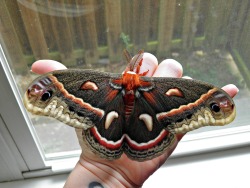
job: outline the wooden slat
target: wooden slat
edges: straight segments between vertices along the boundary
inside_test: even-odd
[[[67,66],[73,66],[76,64],[74,58],[72,54],[73,48],[72,36],[71,35],[67,18],[66,10],[64,4],[64,0],[49,0],[48,2],[50,15],[52,15],[54,14],[58,16],[51,16],[52,28],[52,29],[55,34],[55,38],[57,45],[58,50],[59,50],[62,63],[66,65]],[[52,11],[59,11],[57,12],[53,12],[53,14],[52,13]],[[58,8],[60,10],[58,10],[54,8]],[[59,7],[54,7],[56,6],[61,6]]]
[[[134,45],[134,52],[135,54],[138,50],[142,49],[146,50],[146,46],[148,39],[149,31],[150,5],[150,0],[142,0],[144,1],[138,0],[134,0],[133,3],[133,28],[133,36],[132,41]]]
[[[27,71],[27,66],[24,59],[22,52],[21,44],[20,43],[18,37],[16,33],[9,13],[6,4],[4,0],[1,4],[0,9],[0,31],[1,35],[0,39],[2,44],[8,60],[10,60],[10,64],[14,67],[17,73],[26,73]]]
[[[124,1],[125,0],[121,1],[121,13],[122,27],[122,31],[124,34],[129,36],[130,40],[132,39],[133,30],[132,29],[133,19],[135,19],[133,15],[133,8],[132,4],[133,5],[131,0],[126,0]]]
[[[111,62],[116,62],[120,60],[121,59],[122,49],[122,45],[120,37],[121,31],[122,33],[121,26],[121,4],[120,0],[105,0],[105,12],[106,18],[107,36],[108,42],[109,58]]]
[[[73,44],[74,48],[81,49],[82,51],[85,47],[84,46],[83,39],[84,41],[84,34],[82,29],[82,25],[81,23],[84,15],[81,14],[72,18],[68,18],[68,20],[73,19],[71,20],[73,21],[69,22],[70,28],[73,38]],[[82,8],[80,3],[78,2],[82,0],[76,0],[75,2],[76,10],[77,12],[81,11]],[[84,53],[84,52],[81,55],[83,59]]]
[[[55,34],[52,29],[52,25],[49,13],[48,2],[49,1],[45,0],[43,2],[43,8],[48,11],[46,12],[40,12],[39,15],[41,25],[46,42],[46,43],[48,47],[48,51],[50,52],[57,51],[57,46],[55,38]],[[59,60],[58,58],[57,60]]]
[[[127,1],[122,0],[121,3],[121,11],[122,29],[122,33],[120,37],[121,39],[122,45],[125,50],[125,48],[130,52],[132,52],[132,47],[131,49],[133,38],[133,22],[135,18],[133,14],[133,0],[125,0]]]
[[[82,33],[78,29],[77,25],[81,25],[80,24],[77,19],[77,18],[81,17],[81,13],[78,11],[78,7],[76,1],[77,0],[64,0],[64,3],[67,10],[68,8],[68,11],[66,11],[68,26],[69,24],[69,28],[72,38],[71,36],[73,47],[74,49],[81,48],[82,48],[81,42],[79,34]]]
[[[158,43],[157,54],[158,57],[165,56],[166,56],[166,53],[170,51],[171,47],[171,41],[173,33],[174,26],[175,10],[176,1],[174,0],[161,0],[160,3],[160,9],[159,22],[158,27],[159,25],[158,37],[159,45]]]
[[[231,15],[230,20],[230,31],[228,39],[228,43],[232,48],[236,48],[240,47],[241,42],[240,39],[242,32],[241,34],[244,25],[245,19],[246,16],[248,11],[249,11],[248,5],[250,4],[249,0],[243,0],[241,1],[234,1],[234,8]]]
[[[87,0],[83,1],[77,1],[77,4],[79,9],[86,8],[87,13],[81,17],[80,24],[81,22],[81,30],[83,34],[82,36],[81,34],[81,39],[84,47],[84,51],[85,63],[88,64],[95,63],[97,62],[99,57],[98,50],[98,40],[96,27],[95,14],[96,6],[95,1],[90,0]]]
[[[210,1],[209,12],[209,16],[207,17],[205,30],[206,44],[208,48],[208,49],[212,50],[219,47],[225,46],[227,38],[227,34],[229,17],[230,11],[231,13],[232,0],[226,0],[228,1],[220,0],[212,0]]]
[[[216,2],[216,0],[210,0],[210,3],[208,8],[209,10],[208,14],[209,14],[206,21],[205,26],[205,32],[206,42],[206,46],[208,46],[208,48],[214,48],[217,44],[216,38],[217,40],[218,38],[219,30],[220,26],[217,20],[219,19],[217,13],[221,7],[216,7],[218,6]]]
[[[96,4],[96,9],[97,7],[95,14],[96,20],[96,24],[98,40],[98,46],[107,46],[107,33],[106,20],[105,9],[105,5],[104,0],[95,0]]]
[[[208,6],[209,8],[210,1],[208,0],[205,1],[203,0],[200,4],[199,19],[197,27],[198,31],[197,32],[197,37],[204,37],[205,35],[205,27],[207,26],[205,26],[207,18],[210,16]]]
[[[173,40],[180,39],[182,34],[183,20],[185,4],[185,1],[176,1],[174,13],[173,34],[172,38]]]
[[[182,35],[182,46],[183,50],[190,50],[190,48],[192,48],[194,44],[195,35],[197,30],[198,19],[198,15],[200,7],[200,0],[187,0],[186,3],[185,11],[184,16],[183,30]]]
[[[48,48],[45,40],[40,21],[37,10],[35,4],[32,0],[28,0],[24,2],[27,6],[25,6],[20,2],[18,2],[18,6],[19,6],[24,24],[33,54],[36,59],[48,58]]]
[[[20,45],[22,49],[22,52],[27,55],[30,54],[28,55],[32,54],[32,51],[29,43],[29,39],[28,39],[26,31],[24,26],[23,23],[17,2],[17,1],[14,0],[14,1],[5,0],[6,5],[8,9],[9,14],[13,24],[15,26],[14,28],[18,38],[20,42]]]
[[[150,24],[148,25],[149,29],[149,38],[148,36],[149,41],[152,41],[157,40],[157,36],[158,26],[159,22],[158,24],[159,14],[160,4],[160,0],[153,0],[155,1],[150,1],[150,15],[149,22]]]
[[[243,28],[241,34],[240,41],[240,45],[238,47],[238,51],[241,55],[249,70],[250,70],[250,65],[249,61],[250,55],[249,51],[250,47],[250,42],[249,44],[250,38],[250,20],[250,14],[249,7],[247,13],[247,14],[244,20],[245,20],[243,24]]]
[[[220,16],[220,23],[223,23],[219,25],[221,25],[220,32],[223,35],[221,41],[219,41],[223,44],[220,44],[220,48],[221,48],[225,49],[227,44],[228,44],[228,40],[230,40],[230,28],[232,23],[230,21],[231,15],[234,14],[233,9],[233,5],[235,1],[233,0],[227,0],[226,2],[224,1],[222,5],[223,6],[223,10]]]

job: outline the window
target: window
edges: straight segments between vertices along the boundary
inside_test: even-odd
[[[47,169],[56,165],[56,160],[62,159],[75,160],[71,157],[79,156],[80,148],[73,128],[64,125],[58,121],[43,117],[35,116],[27,113],[22,103],[22,97],[28,84],[37,76],[30,72],[31,63],[39,59],[51,59],[60,61],[70,68],[89,68],[114,72],[122,72],[126,64],[122,62],[122,50],[125,48],[134,53],[140,49],[155,54],[159,61],[168,58],[173,58],[182,63],[185,75],[221,86],[232,82],[239,87],[240,92],[235,99],[237,110],[237,119],[229,125],[221,127],[206,127],[189,133],[178,147],[174,155],[180,155],[208,150],[245,144],[249,144],[250,127],[249,122],[250,117],[249,110],[250,95],[249,90],[250,86],[249,63],[249,32],[250,26],[249,1],[187,1],[113,1],[109,0],[97,1],[42,1],[15,0],[17,1],[4,1],[0,3],[0,40],[2,47],[0,52],[1,62],[1,78],[0,82],[3,90],[1,94],[1,117],[3,121],[1,132],[5,130],[9,133],[14,145],[11,149],[16,148],[15,152],[20,154],[18,165],[22,172],[40,169]]]

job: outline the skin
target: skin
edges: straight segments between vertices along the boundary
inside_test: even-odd
[[[178,140],[162,155],[150,160],[143,162],[132,161],[124,154],[118,159],[113,161],[109,161],[101,158],[97,156],[91,151],[82,143],[81,134],[81,130],[76,130],[78,139],[83,151],[78,162],[66,181],[64,188],[73,188],[93,187],[93,182],[98,184],[99,183],[104,187],[141,187],[145,180],[159,168],[167,159],[172,153],[180,140]],[[144,53],[143,58],[143,62],[140,71],[142,73],[148,71],[146,76],[163,77],[182,77],[183,70],[181,64],[176,61],[172,59],[167,59],[162,62],[158,66],[158,61],[154,55],[148,53]],[[66,67],[60,63],[55,61],[49,60],[40,60],[35,62],[32,66],[32,72],[39,74],[43,74],[55,70],[66,69]],[[226,91],[232,98],[238,93],[238,89],[234,84],[230,84],[223,87],[222,89]],[[191,77],[184,77],[189,79]],[[182,137],[178,138],[181,139]]]

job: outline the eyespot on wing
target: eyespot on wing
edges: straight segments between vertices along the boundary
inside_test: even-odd
[[[236,113],[236,109],[235,104],[233,100],[226,92],[221,89],[216,90],[207,101],[206,104],[207,106],[210,110],[215,120],[215,125],[223,125],[227,124],[231,122],[235,119]]]

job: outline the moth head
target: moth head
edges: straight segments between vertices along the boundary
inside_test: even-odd
[[[42,114],[43,110],[50,102],[55,95],[56,90],[52,83],[52,81],[48,78],[50,77],[40,77],[32,82],[28,88],[25,94],[24,99],[24,104],[27,110],[35,114]]]
[[[212,115],[215,120],[214,125],[222,125],[227,124],[234,120],[236,113],[235,105],[232,99],[227,93],[222,90],[217,90],[217,91],[213,93],[206,103],[207,107],[209,108]]]

